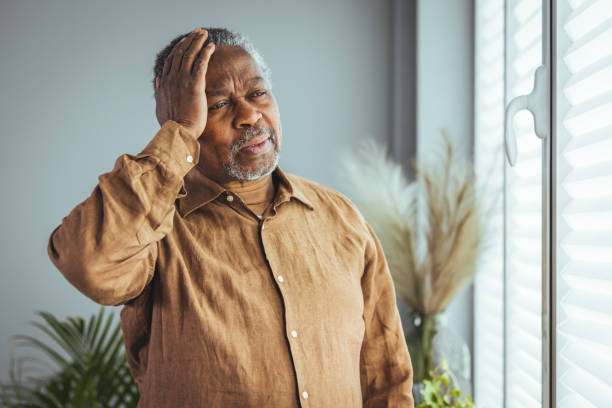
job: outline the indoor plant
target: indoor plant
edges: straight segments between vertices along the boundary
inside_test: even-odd
[[[423,380],[428,380],[436,365],[444,356],[453,359],[453,355],[442,356],[436,348],[436,339],[440,345],[441,331],[448,334],[449,330],[444,331],[442,314],[456,294],[472,280],[475,272],[477,259],[483,248],[486,216],[472,166],[466,161],[458,158],[452,143],[445,136],[443,153],[433,164],[414,162],[415,178],[411,183],[404,176],[400,165],[387,158],[385,149],[373,141],[368,141],[345,162],[352,195],[367,221],[371,224],[380,240],[386,256],[398,295],[411,309],[410,323],[404,328],[413,363],[415,389],[423,388]],[[461,359],[449,362],[451,370],[462,371],[461,382],[469,385],[469,373],[462,375],[469,365]],[[447,348],[460,351],[446,354],[460,354],[468,348],[451,345]]]
[[[473,408],[474,406],[472,399],[469,395],[463,397],[461,391],[457,386],[457,380],[453,374],[448,368],[446,361],[443,360],[429,375],[430,379],[424,381],[424,387],[420,392],[422,398],[422,402],[414,408],[441,408],[445,407],[464,408]]]
[[[14,337],[21,355],[11,360],[10,383],[0,385],[0,405],[4,407],[57,408],[71,407],[75,408],[84,407],[90,408],[101,407],[136,407],[139,396],[137,388],[131,376],[123,350],[124,346],[119,323],[113,324],[113,314],[106,315],[103,306],[97,315],[91,316],[87,322],[82,317],[70,317],[62,321],[47,312],[37,312],[44,321],[31,323],[47,337],[46,342],[32,336],[19,335]],[[44,358],[33,358],[30,351],[42,352]]]

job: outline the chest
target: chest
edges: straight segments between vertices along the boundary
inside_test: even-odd
[[[354,319],[361,319],[363,304],[360,279],[364,268],[364,241],[362,236],[349,225],[343,224],[342,219],[321,211],[313,211],[300,207],[287,206],[273,216],[261,220],[239,211],[211,207],[191,214],[186,218],[176,218],[173,233],[160,244],[160,269],[165,271],[162,284],[167,297],[182,297],[182,301],[200,309],[220,303],[257,310],[262,308],[277,309],[280,314],[283,308],[294,307],[306,313],[321,314],[337,309],[338,323],[350,313]],[[266,314],[270,310],[258,310]]]

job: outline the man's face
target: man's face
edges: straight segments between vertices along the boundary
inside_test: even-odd
[[[249,54],[237,47],[219,46],[211,57],[206,75],[206,89],[208,109],[207,123],[203,134],[200,138],[200,158],[197,166],[204,175],[218,182],[253,180],[271,173],[277,165],[281,139],[281,130],[279,114],[275,99],[270,90],[259,67]]]

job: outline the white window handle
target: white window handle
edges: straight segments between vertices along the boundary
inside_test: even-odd
[[[515,166],[517,159],[517,142],[512,121],[516,113],[524,109],[530,111],[534,118],[535,133],[539,138],[544,139],[548,137],[549,133],[550,103],[549,88],[549,77],[546,66],[540,65],[535,72],[534,85],[532,90],[529,94],[519,96],[511,100],[505,111],[505,151],[510,165]]]

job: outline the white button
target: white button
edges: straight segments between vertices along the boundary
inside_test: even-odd
[[[297,333],[294,329],[291,333],[291,335],[294,339],[295,338],[297,337]]]
[[[232,195],[228,195],[226,199],[228,200],[226,201],[232,202],[234,198]]]
[[[194,162],[193,161],[193,157],[191,155],[187,155],[186,160],[190,163]]]
[[[262,224],[261,229],[263,230],[265,228],[265,224]]]
[[[278,276],[278,281],[281,282],[285,281],[284,280],[283,276],[281,275]]]
[[[302,394],[302,395],[304,399],[308,399],[308,394],[305,390]]]

